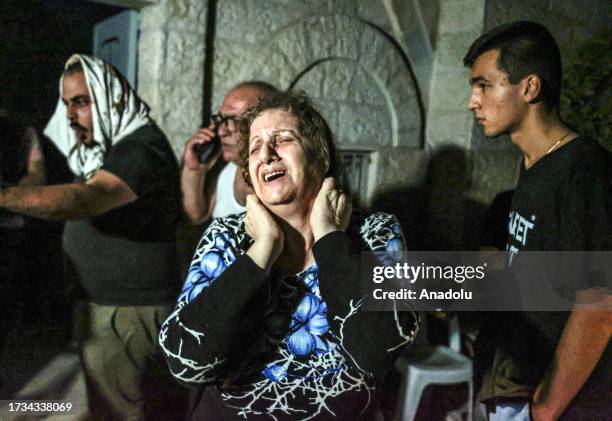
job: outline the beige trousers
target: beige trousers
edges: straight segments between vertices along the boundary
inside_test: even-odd
[[[75,313],[75,334],[80,344],[81,358],[87,382],[89,405],[93,420],[143,420],[145,397],[143,390],[145,375],[152,366],[161,364],[161,356],[158,346],[158,333],[161,325],[172,309],[171,305],[149,306],[107,306],[89,302],[81,304]]]

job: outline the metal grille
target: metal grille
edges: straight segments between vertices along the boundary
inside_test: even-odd
[[[354,205],[364,205],[367,199],[368,193],[368,177],[371,160],[371,151],[363,151],[345,150],[340,152],[343,166],[340,183],[342,188],[346,191],[350,192]]]

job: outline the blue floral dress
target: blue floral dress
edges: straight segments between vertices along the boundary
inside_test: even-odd
[[[363,415],[372,401],[376,378],[391,367],[397,347],[411,342],[419,328],[415,314],[387,312],[367,312],[359,310],[365,298],[361,297],[359,274],[362,250],[382,252],[383,260],[392,259],[405,249],[401,227],[392,215],[377,213],[364,218],[355,215],[346,233],[331,233],[319,240],[313,248],[315,263],[302,272],[289,276],[273,269],[267,277],[245,254],[252,242],[243,229],[244,214],[216,219],[205,232],[199,244],[175,310],[161,328],[159,340],[172,374],[179,381],[186,384],[217,384],[222,391],[223,404],[233,409],[237,419],[322,419],[342,415],[354,420]]]

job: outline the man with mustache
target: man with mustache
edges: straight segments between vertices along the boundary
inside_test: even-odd
[[[67,220],[63,236],[63,248],[66,259],[66,277],[81,284],[85,300],[80,317],[75,320],[75,330],[80,331],[81,358],[87,381],[89,402],[93,419],[143,419],[145,402],[143,387],[146,372],[158,357],[156,336],[161,323],[170,312],[177,288],[177,270],[175,240],[175,227],[180,211],[180,193],[178,164],[167,139],[149,116],[149,108],[111,65],[93,57],[74,54],[66,64],[60,83],[61,99],[44,132],[65,156],[76,179],[73,183],[47,186],[21,186],[0,190],[0,208],[36,217]]]
[[[199,224],[206,222],[212,217],[221,217],[245,211],[246,196],[253,191],[247,184],[238,170],[239,146],[238,142],[240,134],[237,120],[247,109],[254,106],[263,98],[271,96],[279,91],[273,86],[263,81],[247,81],[237,85],[226,95],[220,108],[210,125],[197,131],[186,144],[183,155],[184,164],[181,175],[181,185],[183,196],[183,207],[190,220],[194,223]],[[218,140],[221,144],[217,152],[205,162],[200,162],[195,149],[196,145],[206,145]]]

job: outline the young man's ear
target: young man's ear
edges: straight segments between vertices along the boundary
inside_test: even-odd
[[[542,82],[539,76],[531,74],[525,77],[522,82],[523,86],[522,87],[523,96],[526,102],[530,103],[534,103],[538,101],[540,97],[542,86]]]

